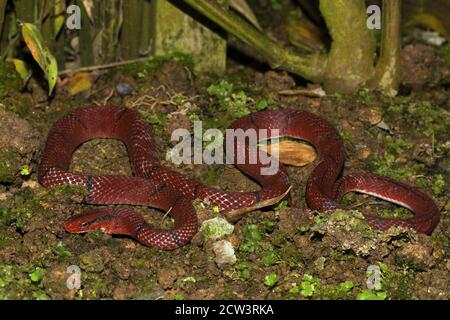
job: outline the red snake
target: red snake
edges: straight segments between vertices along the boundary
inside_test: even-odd
[[[73,216],[65,222],[64,227],[69,233],[79,233],[98,228],[109,234],[128,235],[145,245],[171,250],[186,244],[198,231],[198,220],[191,200],[208,198],[230,220],[240,217],[243,213],[273,204],[284,198],[290,189],[289,177],[282,164],[274,175],[262,175],[260,170],[265,166],[259,162],[252,164],[234,164],[243,172],[256,180],[263,187],[257,192],[227,192],[209,187],[195,180],[160,166],[154,139],[148,123],[137,112],[127,108],[103,106],[82,108],[61,118],[54,123],[49,133],[42,159],[38,169],[38,179],[43,186],[50,188],[64,184],[83,186],[89,192],[85,200],[89,204],[125,204],[151,206],[169,212],[175,221],[172,230],[163,230],[152,227],[138,214],[126,208],[99,208],[84,214]],[[375,230],[386,230],[392,226],[412,228],[421,233],[430,234],[439,222],[440,213],[434,201],[426,194],[406,184],[369,173],[345,176],[338,179],[344,164],[344,145],[338,133],[329,122],[318,116],[308,112],[285,109],[260,111],[238,119],[231,125],[230,129],[256,129],[259,138],[259,129],[267,129],[268,137],[274,135],[270,129],[279,129],[279,137],[289,137],[307,141],[315,147],[321,161],[314,169],[307,183],[306,200],[309,208],[320,211],[333,210],[341,207],[339,202],[348,191],[359,191],[404,206],[415,213],[414,217],[403,219],[388,219],[365,215],[368,222]],[[80,144],[95,138],[109,138],[121,140],[127,148],[134,176],[123,176],[109,175],[95,176],[74,174],[68,171],[72,155]],[[250,151],[247,144],[234,144],[235,157],[240,153]]]

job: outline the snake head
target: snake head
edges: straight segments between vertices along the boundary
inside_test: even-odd
[[[121,208],[117,209],[96,209],[92,210],[87,213],[73,216],[64,222],[64,227],[67,232],[72,233],[81,233],[98,229],[108,234],[117,234],[134,236],[134,231],[144,220],[138,215],[127,209]]]
[[[84,214],[75,215],[64,222],[64,227],[67,232],[72,233],[81,233],[93,230],[99,229],[108,234],[116,233],[117,217],[114,213],[114,211],[109,209],[96,209]]]

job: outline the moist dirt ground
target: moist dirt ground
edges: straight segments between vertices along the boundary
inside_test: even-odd
[[[441,79],[448,77],[448,63],[429,46],[416,45],[403,51],[410,65],[399,95],[394,98],[361,91],[353,95],[321,94],[320,87],[302,87],[287,73],[243,67],[230,58],[227,74],[221,78],[194,76],[184,61],[167,59],[108,70],[100,75],[90,90],[71,96],[60,89],[48,103],[40,102],[35,91],[21,90],[9,79],[0,104],[1,159],[0,176],[0,299],[424,299],[449,299],[450,250],[449,181],[450,163],[450,88]],[[380,233],[372,231],[360,213],[369,213],[389,217],[408,217],[411,213],[392,204],[367,196],[350,194],[343,200],[347,209],[331,213],[321,213],[305,210],[305,187],[307,179],[320,158],[303,167],[287,167],[292,185],[290,206],[284,201],[274,206],[251,212],[235,223],[233,232],[215,241],[200,231],[189,244],[173,251],[164,251],[146,247],[129,238],[107,235],[98,230],[82,234],[68,234],[63,227],[63,220],[92,208],[83,201],[85,191],[64,186],[49,191],[38,184],[36,172],[50,126],[59,117],[84,105],[123,105],[139,112],[152,126],[163,166],[227,191],[255,191],[260,187],[232,165],[176,165],[165,156],[178,141],[171,141],[171,132],[179,127],[192,131],[194,121],[202,119],[204,129],[215,128],[223,130],[236,118],[264,108],[306,110],[324,117],[336,127],[345,143],[346,155],[344,174],[369,171],[389,176],[415,186],[432,196],[441,212],[441,221],[430,236],[399,228]],[[101,139],[83,144],[74,154],[70,171],[94,175],[110,174],[132,175],[126,149],[120,141]],[[173,222],[164,213],[151,208],[130,206],[144,215],[150,224],[168,228]],[[200,222],[222,216],[210,204],[197,201],[196,205]],[[230,241],[236,259],[220,256],[215,243],[221,240]],[[67,269],[71,266],[79,272],[81,283],[77,290],[75,276]],[[426,69],[420,61],[428,61]],[[443,75],[436,80],[438,70]]]

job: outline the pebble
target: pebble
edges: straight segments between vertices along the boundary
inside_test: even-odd
[[[235,264],[237,260],[234,249],[232,245],[229,241],[225,240],[221,240],[216,242],[213,244],[213,249],[215,256],[215,260],[216,264],[220,267],[227,265],[231,265]]]
[[[133,89],[130,84],[123,82],[121,82],[116,85],[116,87],[117,93],[122,97],[128,96],[132,94],[133,90]]]

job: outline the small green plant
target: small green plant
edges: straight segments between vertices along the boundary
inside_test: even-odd
[[[267,100],[263,99],[261,100],[259,100],[255,105],[256,110],[258,110],[258,111],[266,109],[269,105],[269,102]]]
[[[185,300],[185,297],[182,295],[180,294],[176,294],[173,296],[173,300]]]
[[[320,280],[317,278],[309,274],[305,274],[302,279],[302,281],[300,284],[300,294],[304,297],[312,297],[316,291],[316,287],[320,284]]]
[[[208,87],[207,91],[209,95],[214,96],[220,99],[224,99],[230,96],[234,87],[232,83],[226,82],[228,81],[221,79],[217,84],[213,84]]]
[[[357,94],[360,99],[358,100],[368,106],[372,105],[373,103],[373,101],[371,96],[366,90],[360,89]]]
[[[31,168],[27,165],[22,165],[20,168],[19,172],[22,177],[26,177],[30,175],[31,173]]]
[[[53,253],[58,257],[62,259],[72,256],[72,254],[67,248],[63,242],[59,241],[53,249]]]
[[[36,267],[33,272],[32,272],[29,274],[30,278],[33,283],[39,283],[45,275],[47,273],[46,269],[40,267]]]
[[[273,273],[266,275],[264,279],[264,284],[270,288],[274,287],[277,283],[279,279],[279,277],[276,273]]]
[[[288,208],[288,202],[287,200],[283,200],[277,204],[274,208],[274,211],[278,211]]]
[[[259,248],[261,239],[262,239],[262,232],[257,225],[253,224],[249,224],[245,225],[243,230],[244,236],[244,240],[242,244],[240,245],[239,250],[242,252],[254,252]]]

